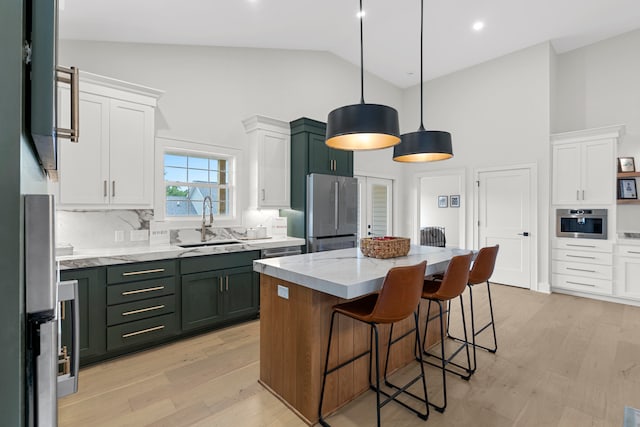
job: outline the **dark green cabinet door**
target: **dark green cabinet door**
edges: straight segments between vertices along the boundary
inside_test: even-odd
[[[232,269],[225,270],[225,286],[224,297],[225,319],[230,319],[242,317],[249,317],[258,313],[259,307],[259,298],[258,277],[257,273],[254,273],[252,267],[241,267]]]
[[[325,135],[309,133],[309,149],[308,153],[309,157],[309,169],[307,173],[333,174],[333,157],[331,157],[331,152],[336,151],[329,148],[325,143]]]
[[[349,151],[330,149],[331,151],[330,156],[335,160],[334,165],[334,169],[333,174],[341,176],[346,176],[353,177],[353,151]]]
[[[182,275],[181,284],[182,330],[191,330],[214,325],[223,319],[222,301],[223,283],[224,278],[220,271],[207,272]]]
[[[79,304],[80,344],[80,363],[84,364],[106,353],[106,273],[105,268],[61,271],[61,281],[78,280]],[[62,343],[71,352],[71,327],[70,316],[71,310],[70,303],[66,301],[65,306],[66,317],[62,322]]]

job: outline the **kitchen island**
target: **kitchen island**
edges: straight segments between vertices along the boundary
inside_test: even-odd
[[[380,288],[387,272],[391,267],[413,265],[427,259],[427,275],[443,272],[453,256],[468,253],[468,250],[419,246],[412,246],[408,256],[388,259],[366,258],[357,248],[315,253],[254,261],[254,271],[260,273],[260,383],[272,392],[309,424],[317,422],[317,414],[332,308],[335,304],[376,291]],[[347,403],[369,388],[368,371],[368,357],[364,357],[328,376],[323,409],[325,413],[331,412]],[[337,316],[329,365],[333,366],[369,348],[369,326],[342,316]],[[393,372],[414,360],[414,339],[408,338],[394,344],[389,363],[389,371]],[[382,324],[380,328],[381,366],[384,369],[389,328]],[[413,327],[413,319],[409,318],[394,327],[394,337]],[[431,327],[426,345],[436,344],[439,336],[439,328]],[[421,311],[421,326],[425,323],[426,305]]]

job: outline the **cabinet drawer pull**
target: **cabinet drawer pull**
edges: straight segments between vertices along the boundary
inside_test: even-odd
[[[575,258],[590,259],[596,259],[596,257],[590,256],[582,256],[576,255],[566,254],[567,257]]]
[[[583,272],[596,273],[596,271],[594,270],[579,269],[577,268],[566,267],[567,270],[579,271]]]
[[[219,277],[219,290],[221,294],[223,291],[223,286],[222,277]]]
[[[627,253],[634,254],[640,254],[640,252],[638,251],[634,251],[628,250]]]
[[[147,274],[163,272],[166,270],[163,268],[159,268],[157,269],[153,269],[140,271],[126,272],[122,273],[122,276],[131,276]]]
[[[576,200],[579,200],[579,190],[576,190]]]
[[[141,309],[124,312],[123,311],[122,316],[126,316],[136,314],[152,311],[161,309],[165,308],[165,305],[156,305],[158,306],[149,307]]]
[[[127,338],[147,333],[164,329],[166,325],[161,325],[159,326],[158,326],[142,330],[129,333],[125,334],[122,335],[122,338]]]
[[[593,245],[589,245],[571,244],[567,243],[566,246],[577,247],[591,248],[595,248],[597,247]]]
[[[229,291],[229,281],[228,276],[225,277],[226,285],[226,291]]]
[[[104,180],[103,183],[103,197],[107,198],[106,197],[108,196],[108,192],[107,188],[108,184],[107,185],[107,180]]]
[[[132,295],[137,294],[155,291],[159,290],[163,290],[166,286],[156,286],[158,287],[154,287],[136,290],[130,291],[122,292],[122,296]]]
[[[566,281],[566,283],[571,284],[586,286],[595,287],[596,285],[585,283],[569,281]]]

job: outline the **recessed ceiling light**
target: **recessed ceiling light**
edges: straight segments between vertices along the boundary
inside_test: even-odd
[[[477,31],[481,31],[484,27],[485,26],[484,22],[480,21],[476,21],[472,26],[473,30]]]

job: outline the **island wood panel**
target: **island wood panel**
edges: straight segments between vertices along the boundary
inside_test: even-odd
[[[336,304],[345,300],[292,283],[261,274],[260,382],[279,397],[309,424],[315,423],[318,418],[317,413],[332,312],[331,308]],[[349,402],[369,388],[369,357],[365,356],[359,360],[342,368],[328,376],[326,383],[323,413],[330,413]],[[370,330],[368,325],[338,314],[334,326],[334,331],[329,360],[329,365],[334,366],[369,348]],[[389,373],[415,360],[413,335],[393,345],[389,363]],[[380,373],[383,374],[390,325],[379,325],[380,355]],[[414,320],[412,316],[402,322],[395,323],[393,336],[398,336],[412,328]],[[433,322],[429,329],[428,345],[439,341],[439,323]],[[288,287],[289,299],[284,299],[277,295],[277,285]],[[422,302],[421,311],[421,331],[426,317],[426,303]]]

